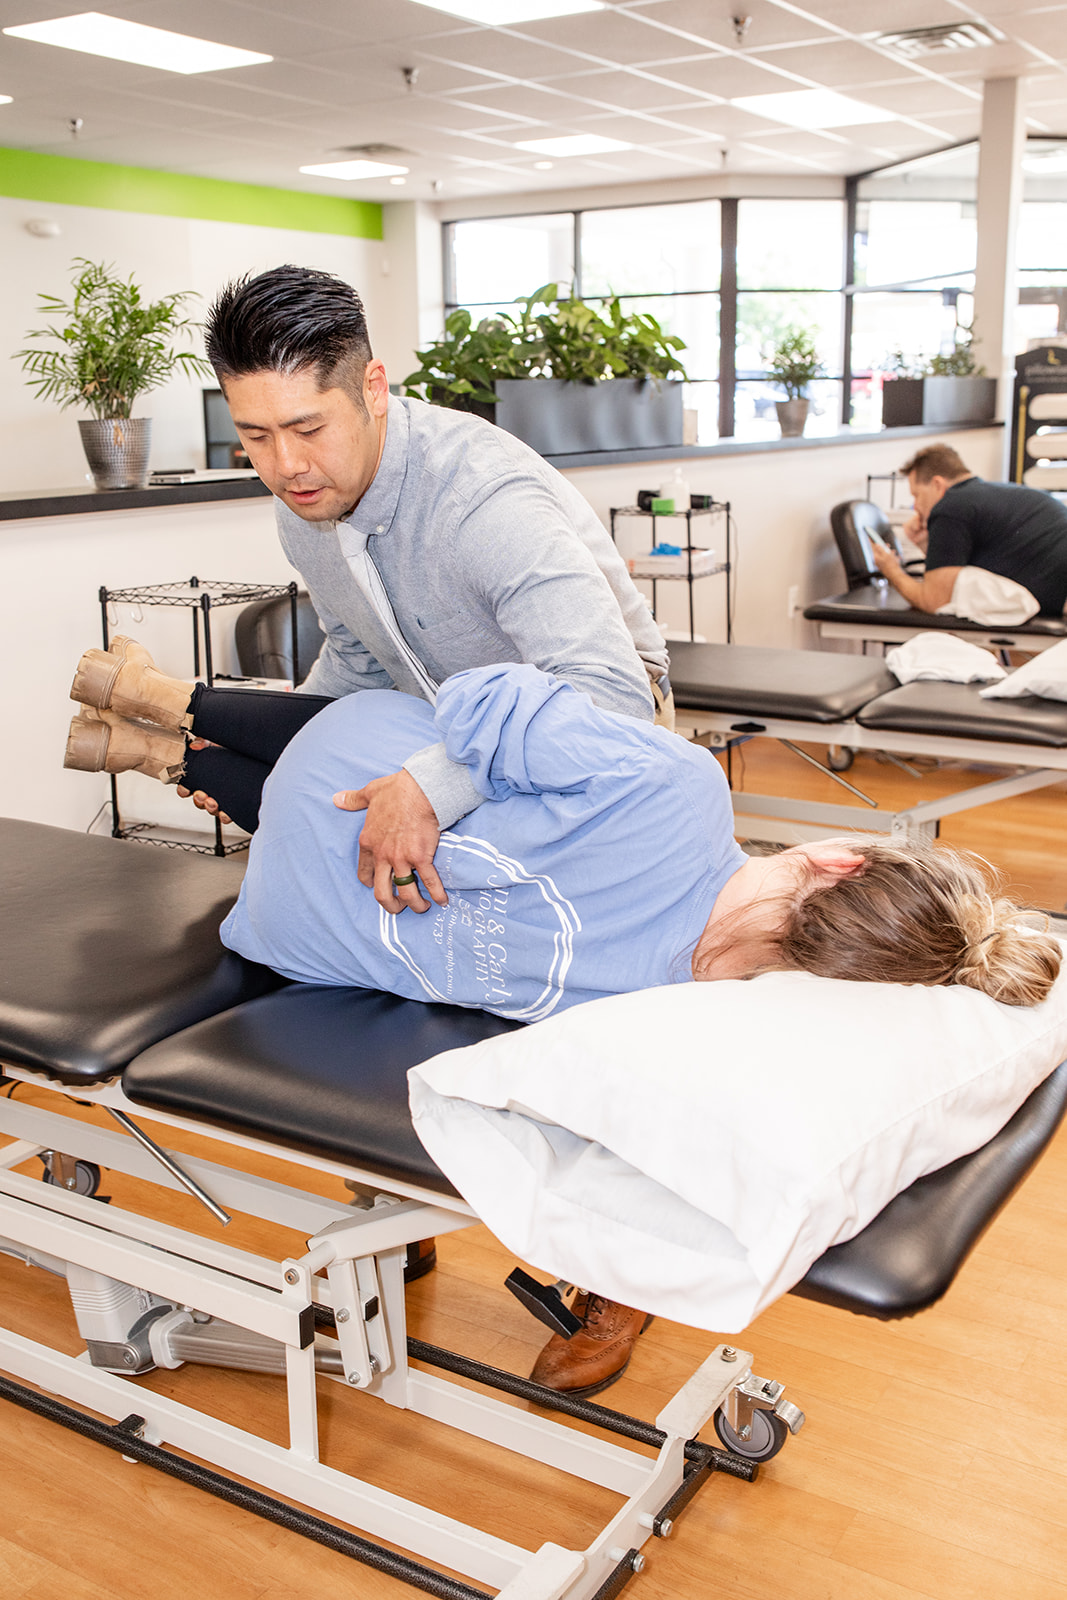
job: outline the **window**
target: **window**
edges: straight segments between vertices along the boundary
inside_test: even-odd
[[[473,310],[484,306],[486,314],[531,293],[547,283],[558,282],[562,293],[567,293],[574,279],[574,219],[572,213],[475,221],[450,225],[446,241],[452,247],[446,254],[451,282],[445,287],[449,309],[458,304]]]
[[[476,315],[487,315],[550,281],[589,299],[618,295],[626,312],[645,311],[686,342],[687,405],[698,410],[701,443],[729,433],[745,439],[778,436],[774,402],[783,395],[766,371],[773,344],[788,326],[810,328],[825,374],[812,384],[808,434],[831,434],[844,419],[876,431],[881,425],[881,386],[886,371],[953,350],[961,329],[972,325],[976,238],[977,144],[973,142],[848,180],[846,200],[745,198],[645,205],[446,224],[447,309],[464,304]],[[1067,139],[1029,139],[1018,251],[1019,295],[1016,349],[1032,340],[1067,334]]]

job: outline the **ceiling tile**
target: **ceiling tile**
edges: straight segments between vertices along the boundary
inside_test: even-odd
[[[755,11],[744,37],[743,46],[739,46],[730,12],[743,13],[749,8],[741,4],[714,9],[704,0],[647,0],[648,3],[626,7],[633,12],[640,11],[649,19],[688,35],[702,38],[732,51],[742,47],[747,50],[769,47],[798,39],[825,38],[827,33],[811,15],[820,9],[818,5],[806,5],[799,9],[808,15],[763,4]]]
[[[675,62],[658,69],[674,82],[699,92],[720,97],[725,100],[748,95],[781,92],[795,86],[779,74],[768,70],[749,58],[705,55]]]
[[[354,101],[368,98],[375,101],[395,96],[416,98],[427,95],[476,92],[484,86],[491,87],[503,81],[491,75],[430,58],[413,46],[388,44],[367,50],[357,47],[343,49],[321,57],[307,56],[304,65],[322,67],[347,79],[345,98]],[[418,80],[414,91],[407,88],[402,69],[413,66],[418,70]],[[359,94],[352,94],[351,84],[360,83]]]
[[[817,84],[848,92],[853,85],[885,80],[891,77],[915,77],[914,73],[908,68],[888,59],[884,54],[862,43],[838,38],[791,48],[761,52],[758,58],[761,63],[775,66]]]
[[[105,9],[109,15],[124,17],[143,25],[172,31],[286,59],[312,51],[324,51],[353,37],[351,25],[342,32],[317,26],[317,7],[305,12],[296,28],[292,18],[260,7],[251,9],[232,0],[182,0],[178,7],[173,0],[139,0],[132,4],[109,0]]]
[[[666,70],[657,68],[655,75],[611,70],[562,76],[551,80],[550,87],[571,97],[632,110],[652,109],[666,106],[700,103],[687,87],[662,81],[670,75]]]
[[[523,39],[502,30],[484,29],[463,37],[461,50],[457,40],[434,41],[420,47],[420,57],[430,60],[475,67],[509,79],[537,79],[575,70],[575,58],[536,41]]]
[[[911,82],[865,86],[862,97],[871,103],[904,115],[929,120],[941,111],[973,110],[976,103],[971,92],[949,80],[934,82],[924,79],[912,79]]]
[[[675,35],[661,26],[650,24],[647,18],[657,13],[642,10],[608,10],[547,19],[542,22],[524,24],[514,30],[517,35],[546,42],[600,61],[629,65],[678,54],[685,41],[676,40]]]

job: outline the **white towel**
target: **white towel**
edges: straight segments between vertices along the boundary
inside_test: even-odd
[[[935,631],[925,631],[915,635],[904,644],[888,652],[885,658],[887,666],[902,683],[920,680],[931,680],[962,683],[999,681],[1007,675],[991,652],[968,642],[950,633]]]
[[[990,626],[1018,626],[1039,612],[1039,603],[1029,590],[1017,582],[977,567],[964,566],[957,576],[950,601],[938,609],[937,614],[956,616]]]

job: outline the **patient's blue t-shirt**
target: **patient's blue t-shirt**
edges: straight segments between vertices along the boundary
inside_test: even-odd
[[[451,677],[440,689],[436,706],[390,691],[365,691],[336,701],[311,720],[286,748],[268,781],[240,898],[221,928],[225,945],[298,981],[383,989],[410,998],[448,1002],[528,1022],[593,998],[691,979],[690,958],[722,885],[743,865],[726,780],[711,753],[664,729],[598,708],[582,693],[530,666],[477,668]],[[355,875],[363,813],[340,811],[331,795],[399,770],[405,759],[437,736],[452,760],[465,764],[486,802],[443,833],[434,860],[449,902],[423,913],[387,913]]]

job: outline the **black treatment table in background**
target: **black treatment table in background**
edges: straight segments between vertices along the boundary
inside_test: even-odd
[[[1067,703],[1031,696],[986,701],[980,697],[981,684],[922,682],[900,685],[879,658],[825,652],[683,642],[671,644],[671,679],[681,732],[691,731],[712,749],[726,749],[753,737],[773,737],[844,785],[859,803],[837,805],[744,793],[733,798],[738,829],[743,837],[788,843],[834,835],[852,827],[908,840],[934,836],[942,817],[1061,782],[1067,774]],[[835,752],[869,750],[1007,767],[1010,775],[951,795],[936,796],[897,814],[880,810],[860,791],[832,770],[798,747],[822,742]],[[925,776],[932,788],[938,780],[935,771]]]
[[[76,1359],[0,1328],[0,1395],[451,1600],[469,1600],[487,1591],[437,1573],[445,1565],[509,1595],[587,1600],[618,1588],[642,1564],[638,1552],[716,1469],[751,1478],[757,1465],[696,1438],[714,1415],[728,1409],[752,1374],[749,1353],[718,1346],[651,1424],[547,1391],[452,1353],[406,1340],[402,1270],[407,1243],[477,1221],[416,1140],[407,1112],[406,1069],[434,1053],[496,1034],[512,1025],[486,1015],[364,991],[288,984],[222,950],[214,930],[238,889],[238,866],[9,820],[0,824],[0,874],[7,893],[0,943],[0,1056],[14,1077],[55,1093],[55,1110],[0,1096],[0,1129],[13,1143],[0,1150],[0,1251],[65,1273],[88,1359]],[[548,1541],[535,1553],[338,1472],[319,1460],[316,1381],[364,1391],[345,1403],[398,1405],[616,1491],[621,1507],[581,1552]],[[989,1145],[905,1190],[863,1233],[819,1260],[797,1292],[875,1317],[907,1316],[933,1301],[1054,1132],[1067,1101],[1067,1068],[1058,1068]],[[159,1361],[243,1365],[284,1375],[291,1428],[288,1449],[138,1385],[137,1376]],[[300,1230],[310,1239],[307,1253],[276,1263],[227,1245],[213,1222],[199,1235],[92,1198],[94,1164],[168,1188],[198,1187],[211,1204]],[[367,1209],[225,1165],[235,1146],[380,1190],[390,1198]],[[164,1167],[134,1120],[140,1117],[219,1140],[220,1162],[184,1156]],[[608,1439],[447,1380],[443,1371],[598,1425]],[[761,1389],[767,1455],[781,1447],[791,1407],[776,1394],[773,1413]],[[105,1108],[122,1128],[70,1115],[72,1101]],[[37,1154],[47,1155],[51,1183],[14,1170]],[[315,1323],[334,1325],[336,1340],[315,1335]]]
[[[992,626],[949,615],[930,614],[911,607],[901,594],[884,581],[877,581],[809,604],[803,611],[804,618],[818,624],[821,638],[878,642],[884,645],[900,645],[920,631],[942,631],[955,633],[980,646],[995,651],[1012,649],[1032,654],[1043,651],[1067,638],[1067,618],[1039,615],[1022,624],[1005,627]]]

